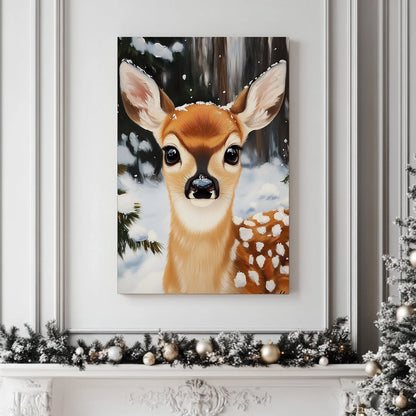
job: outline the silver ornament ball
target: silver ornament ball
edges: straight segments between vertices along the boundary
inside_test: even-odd
[[[179,353],[178,348],[175,344],[171,343],[166,343],[163,348],[163,356],[168,362],[172,362],[177,358]]]
[[[412,250],[409,255],[409,260],[411,264],[415,269],[416,267],[416,250]]]
[[[403,409],[407,407],[408,401],[407,399],[401,391],[399,395],[394,397],[393,402],[395,406],[401,409]]]
[[[198,341],[196,345],[196,351],[200,357],[205,357],[208,353],[212,353],[213,349],[213,346],[210,340],[204,339],[202,339]]]
[[[414,312],[414,308],[409,304],[403,304],[397,308],[396,315],[396,319],[398,323],[400,323],[406,318],[410,317]]]
[[[108,347],[107,354],[108,360],[114,362],[120,362],[123,356],[121,347],[117,346],[113,346],[109,348]]]
[[[365,365],[365,372],[369,377],[373,377],[377,374],[381,374],[381,370],[377,363],[375,361],[371,360],[372,361],[368,361]]]
[[[327,357],[323,356],[321,357],[320,357],[319,361],[319,365],[322,366],[327,366],[329,363],[329,361]]]
[[[261,357],[264,362],[268,364],[272,364],[277,362],[279,360],[281,352],[280,351],[279,347],[271,342],[267,343],[269,344],[264,344],[261,349],[260,351]]]
[[[156,357],[155,356],[152,352],[147,352],[143,357],[143,364],[147,366],[151,366],[155,364]]]
[[[79,347],[76,348],[75,353],[76,355],[80,356],[84,354],[84,350],[83,348],[79,346]]]

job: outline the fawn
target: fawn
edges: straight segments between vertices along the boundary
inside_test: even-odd
[[[241,92],[233,103],[226,107],[219,107],[211,103],[199,102],[176,108],[164,91],[141,69],[123,60],[120,66],[120,86],[123,103],[128,116],[140,126],[152,132],[164,154],[163,171],[170,200],[171,220],[166,267],[162,284],[166,293],[289,293],[289,221],[288,210],[281,209],[257,214],[245,220],[233,217],[232,208],[235,191],[241,174],[240,152],[249,132],[262,128],[269,124],[278,113],[283,102],[285,89],[286,61],[281,61],[274,65]]]

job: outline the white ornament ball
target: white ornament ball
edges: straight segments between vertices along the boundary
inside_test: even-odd
[[[261,357],[264,362],[268,364],[272,364],[277,362],[279,360],[281,352],[280,351],[279,347],[271,342],[267,343],[269,344],[264,344],[261,349],[260,351]]]
[[[175,344],[171,343],[166,343],[163,348],[163,357],[169,362],[173,362],[178,356],[179,352],[178,348]]]
[[[76,348],[75,353],[76,355],[80,356],[84,354],[84,350],[83,348],[79,346],[79,347]]]
[[[377,363],[375,361],[371,360],[372,361],[368,361],[365,366],[365,372],[369,377],[373,377],[377,374],[381,374],[381,370]]]
[[[123,355],[121,347],[117,346],[113,346],[109,348],[108,347],[107,354],[108,360],[114,362],[118,362],[122,360]]]
[[[414,308],[409,304],[403,304],[397,308],[396,315],[396,319],[398,323],[400,323],[406,318],[411,316],[414,312]]]
[[[198,341],[196,345],[196,351],[200,357],[205,357],[207,354],[212,352],[213,350],[213,346],[210,340],[204,339],[202,339]]]
[[[327,357],[323,356],[321,357],[320,357],[319,361],[319,365],[322,366],[327,366],[329,363],[329,361]]]
[[[409,255],[409,260],[411,264],[415,269],[416,267],[416,250],[412,250]]]
[[[156,357],[155,356],[152,352],[147,352],[143,357],[143,364],[147,366],[151,366],[155,364]]]
[[[397,408],[403,409],[406,408],[408,403],[407,399],[401,391],[399,395],[394,397],[393,402]]]

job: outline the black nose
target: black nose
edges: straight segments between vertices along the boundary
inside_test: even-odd
[[[185,194],[188,199],[194,198],[199,199],[205,199],[218,198],[219,194],[219,190],[218,181],[214,178],[207,174],[203,173],[198,173],[188,180],[185,187]]]
[[[194,179],[191,183],[191,190],[196,191],[208,191],[213,189],[213,183],[211,179],[201,174],[200,174],[198,178]]]

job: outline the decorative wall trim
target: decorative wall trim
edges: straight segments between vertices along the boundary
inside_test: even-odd
[[[329,365],[325,367],[317,366],[305,368],[289,368],[278,365],[272,365],[268,367],[237,367],[224,366],[203,368],[198,366],[192,368],[172,367],[168,365],[148,366],[141,366],[139,371],[137,364],[107,365],[87,365],[85,372],[75,368],[52,364],[0,364],[0,377],[9,377],[21,379],[36,378],[43,378],[54,379],[58,378],[97,379],[176,379],[193,377],[208,380],[216,379],[237,380],[256,379],[259,385],[266,383],[273,385],[285,386],[300,385],[299,381],[302,380],[302,385],[307,386],[325,385],[326,381],[332,379],[347,379],[351,378],[358,379],[364,377],[364,364],[345,364]]]
[[[348,154],[349,160],[349,170],[348,174],[349,192],[349,199],[350,203],[349,208],[348,229],[350,229],[348,250],[349,266],[348,274],[349,278],[349,317],[351,336],[353,348],[357,348],[358,320],[358,259],[357,255],[358,221],[358,193],[357,174],[358,168],[357,131],[357,57],[358,53],[357,46],[358,21],[357,10],[357,0],[350,0],[349,5],[349,44],[348,42],[349,56],[348,81],[349,87],[349,105],[348,124],[349,130],[348,134],[349,138]]]
[[[130,404],[143,405],[151,409],[166,406],[170,408],[170,412],[184,416],[198,416],[202,414],[209,416],[216,416],[222,413],[229,408],[235,408],[242,411],[246,411],[251,404],[268,406],[271,402],[271,397],[269,393],[263,392],[259,389],[238,389],[240,390],[228,389],[223,386],[214,386],[201,379],[190,379],[183,384],[176,388],[166,388],[161,391],[149,391],[142,393],[136,392],[129,395]]]
[[[55,115],[56,125],[56,194],[57,198],[56,205],[56,260],[55,307],[55,318],[58,324],[61,328],[65,328],[65,241],[64,237],[65,233],[65,187],[64,180],[65,164],[64,151],[65,147],[64,136],[64,116],[65,112],[64,101],[64,29],[65,31],[64,23],[65,19],[64,10],[64,0],[55,0],[55,25],[56,41],[55,60],[56,65],[55,69],[56,109]]]
[[[31,112],[29,116],[30,129],[32,133],[32,138],[30,141],[30,161],[31,181],[30,192],[31,206],[28,208],[31,216],[31,225],[30,236],[31,242],[30,267],[32,274],[30,283],[32,295],[31,315],[31,322],[36,331],[40,331],[40,227],[40,113],[39,109],[40,93],[40,74],[39,61],[40,57],[39,36],[40,23],[39,14],[39,0],[31,0],[30,4],[31,26],[31,33],[29,53],[30,71],[31,79],[30,102]]]
[[[325,147],[325,211],[325,229],[324,233],[325,243],[325,268],[324,272],[325,276],[325,323],[328,328],[330,322],[329,312],[330,292],[330,280],[329,276],[330,264],[330,251],[329,246],[330,232],[330,228],[329,224],[330,220],[330,203],[329,180],[329,157],[330,153],[329,144],[329,122],[330,118],[329,109],[330,80],[329,55],[329,22],[330,8],[329,0],[325,0],[324,5],[324,15],[325,23],[324,27],[325,35],[324,58],[325,62],[324,69],[325,88],[324,95],[324,113],[327,121],[324,123]]]
[[[324,105],[324,132],[325,136],[324,161],[325,183],[324,188],[325,208],[324,237],[325,241],[324,268],[324,283],[323,328],[308,328],[308,330],[324,330],[331,322],[329,304],[330,289],[329,264],[330,260],[329,253],[329,228],[330,214],[329,171],[329,76],[330,72],[329,63],[329,39],[330,35],[329,20],[330,0],[322,0],[324,12],[324,80],[325,78],[323,95]],[[57,321],[61,327],[67,329],[71,335],[80,335],[131,334],[158,333],[159,329],[149,330],[144,330],[133,328],[126,329],[108,328],[99,329],[91,328],[75,328],[67,327],[65,313],[68,307],[65,292],[65,257],[66,253],[65,248],[64,230],[65,222],[64,202],[65,196],[65,184],[63,179],[65,169],[63,155],[58,159],[59,171],[59,201],[57,201],[57,211],[60,206],[60,212],[56,214],[60,221],[60,231],[59,235],[60,247],[58,263],[60,267],[57,277],[56,311]],[[65,29],[65,0],[56,0],[59,5],[59,24],[57,28],[59,43],[58,53],[60,57],[60,82],[57,88],[63,93],[65,83],[64,79],[65,67],[64,59]],[[64,120],[64,102],[57,102],[58,108],[57,113],[60,117],[60,132],[57,140],[61,150],[65,147]],[[192,327],[186,330],[169,328],[169,331],[185,334],[215,334],[221,331],[231,331],[233,328],[205,330],[201,331]],[[273,334],[291,332],[277,328],[276,330],[250,330],[249,332],[256,334]],[[355,37],[357,31],[356,18],[353,24],[349,26]],[[356,61],[351,55],[357,52],[355,47],[350,51],[349,62]],[[349,240],[355,242],[357,232],[353,231]],[[356,65],[352,68],[354,80],[356,80]],[[352,332],[354,342],[356,345],[356,330]],[[352,110],[356,110],[356,99]],[[356,199],[356,195],[350,195],[351,199]],[[352,263],[356,266],[356,255]],[[356,138],[356,126],[353,134]],[[355,4],[356,0],[349,0]],[[356,215],[353,216],[356,222]],[[350,316],[355,314],[351,312]]]

